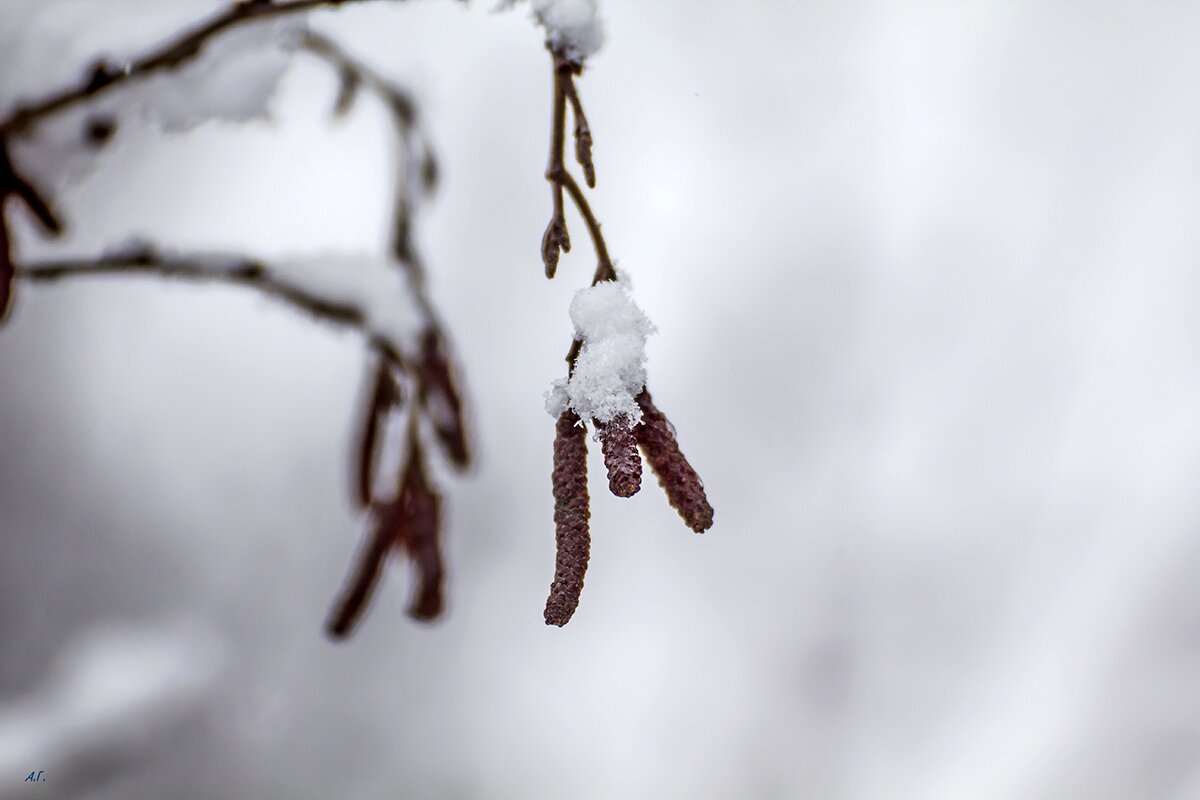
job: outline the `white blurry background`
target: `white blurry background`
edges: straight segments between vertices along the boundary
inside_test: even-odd
[[[537,247],[548,213],[549,60],[525,12],[416,0],[313,16],[313,24],[418,93],[444,167],[444,185],[421,221],[419,237],[469,381],[481,465],[464,481],[445,476],[452,607],[443,624],[422,628],[403,617],[408,576],[393,567],[362,629],[345,645],[325,640],[320,624],[362,534],[348,499],[348,450],[365,356],[357,339],[238,289],[109,278],[21,289],[0,347],[0,796],[115,798],[1051,798],[1192,798],[1200,796],[1200,351],[1196,304],[1200,225],[1200,5],[1175,2],[606,2],[609,42],[579,83],[596,138],[596,208],[638,300],[662,331],[650,342],[650,386],[708,487],[718,522],[703,538],[686,531],[652,482],[630,501],[609,497],[593,460],[593,556],[580,612],[562,631],[541,622],[553,561],[549,419],[540,394],[563,370],[570,297],[592,271],[581,228],[555,282],[544,280]],[[365,105],[347,123],[328,120],[337,82],[321,65],[301,59],[283,80],[272,123],[210,124],[167,140],[146,126],[123,129],[95,173],[59,197],[72,235],[53,247],[22,225],[19,254],[91,253],[136,232],[170,243],[276,253],[384,247],[391,173],[383,115]],[[0,4],[0,55],[6,99],[69,79],[110,42],[150,41],[217,4],[55,1],[30,18]]]

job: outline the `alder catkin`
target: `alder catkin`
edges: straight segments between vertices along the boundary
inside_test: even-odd
[[[470,463],[470,453],[468,448],[462,398],[455,373],[446,352],[446,344],[442,335],[436,331],[427,331],[422,338],[419,386],[420,399],[434,428],[435,434],[443,450],[455,467],[465,469]]]
[[[417,584],[407,611],[410,617],[424,621],[432,620],[441,614],[444,604],[443,588],[444,568],[440,542],[440,499],[427,481],[418,450],[410,460],[405,476],[400,501],[404,508],[406,524],[402,533],[402,542],[415,569]]]
[[[356,461],[356,499],[361,507],[367,507],[371,502],[378,460],[379,438],[385,421],[390,411],[402,401],[401,392],[387,359],[381,359],[376,368],[372,390],[363,413],[362,430],[359,437]]]
[[[544,614],[547,625],[563,626],[569,621],[578,604],[588,563],[590,543],[588,526],[589,514],[586,467],[586,430],[575,413],[568,409],[559,416],[556,426],[552,479],[555,504],[556,546],[556,561],[555,572]]]
[[[713,522],[714,512],[706,497],[701,480],[680,450],[669,421],[654,405],[648,391],[643,390],[637,397],[637,401],[643,412],[642,423],[634,430],[638,443],[667,495],[669,501],[692,531],[700,533],[710,528]]]
[[[604,460],[608,473],[610,492],[619,497],[630,497],[638,492],[641,484],[642,462],[632,424],[627,416],[619,415],[608,423],[596,423]]]
[[[326,631],[331,637],[339,639],[346,637],[355,628],[367,606],[381,575],[386,558],[395,544],[398,527],[401,521],[396,508],[392,506],[380,507],[374,517],[374,526],[358,557],[341,595],[336,602],[326,622]]]

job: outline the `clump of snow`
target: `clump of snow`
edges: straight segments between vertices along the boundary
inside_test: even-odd
[[[530,0],[535,21],[546,31],[547,41],[554,50],[571,60],[580,63],[600,49],[604,40],[604,30],[598,15],[598,0]],[[502,0],[497,7],[501,9],[516,5],[516,0]]]
[[[74,184],[93,173],[101,160],[114,157],[114,143],[89,142],[88,127],[94,121],[113,122],[118,136],[127,137],[132,131],[176,133],[187,131],[209,120],[243,123],[268,117],[273,96],[294,55],[290,47],[305,25],[301,15],[257,22],[236,27],[209,40],[199,54],[180,66],[117,84],[83,104],[66,108],[39,121],[34,136],[13,138],[14,157],[23,173],[46,192]],[[138,48],[92,52],[88,58],[101,57],[110,69],[119,71],[139,56]],[[15,103],[14,98],[50,90],[33,78],[29,88],[6,87],[0,79],[0,110]],[[12,68],[0,74],[36,77],[44,69],[32,52],[25,61],[12,61]],[[182,28],[203,17],[202,9],[192,9],[182,20],[180,10],[167,18]],[[60,85],[73,85],[88,68],[80,65],[76,71],[58,78]],[[11,34],[6,30],[0,34],[0,67],[11,62],[3,46]],[[68,46],[52,38],[46,48],[49,53]],[[140,12],[135,8],[125,12],[142,23]],[[155,33],[161,25],[149,28]]]
[[[635,423],[641,420],[641,411],[635,399],[645,386],[645,344],[656,328],[631,298],[627,279],[623,274],[620,281],[606,281],[579,291],[571,303],[570,314],[581,349],[569,379],[555,381],[546,395],[546,409],[555,418],[569,407],[584,420],[591,419],[606,423],[623,414]]]
[[[287,46],[296,39],[304,24],[302,18],[281,18],[237,27],[208,41],[199,55],[178,68],[160,72],[146,78],[131,81],[128,86],[115,89],[110,96],[118,109],[122,106],[133,105],[170,132],[187,130],[210,119],[243,122],[267,117],[270,102],[282,77],[291,63],[293,54]]]
[[[2,0],[3,22],[0,29],[0,114],[9,114],[19,104],[76,83],[88,73],[98,58],[116,67],[214,14],[214,0],[172,0],[168,2],[147,2],[143,0],[72,0],[68,3],[39,0]]]

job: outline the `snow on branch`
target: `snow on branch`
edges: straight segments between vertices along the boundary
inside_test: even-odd
[[[346,53],[339,45],[296,24],[305,11],[366,0],[251,0],[232,3],[226,10],[179,33],[135,60],[114,64],[98,60],[79,83],[23,103],[0,121],[0,319],[8,306],[13,282],[46,283],[77,277],[149,275],[166,279],[237,285],[257,291],[317,319],[358,332],[373,355],[367,373],[374,389],[365,395],[360,432],[354,444],[353,500],[369,513],[368,545],[327,625],[331,637],[348,635],[367,605],[387,555],[393,552],[415,565],[416,585],[409,615],[421,620],[434,619],[443,610],[439,496],[430,478],[423,438],[428,437],[453,469],[464,470],[472,461],[461,384],[448,336],[432,303],[412,229],[415,214],[436,186],[437,164],[411,95],[401,87]],[[335,254],[268,260],[237,254],[180,251],[164,245],[134,240],[95,256],[23,262],[12,253],[2,201],[11,194],[21,199],[49,234],[64,228],[45,196],[13,164],[7,144],[20,140],[33,148],[52,126],[40,124],[59,114],[70,123],[87,113],[84,141],[98,147],[112,137],[118,113],[131,109],[151,114],[170,133],[216,115],[242,121],[263,112],[277,82],[296,51],[310,53],[336,70],[342,82],[333,113],[346,114],[364,89],[386,105],[398,146],[391,242],[387,257]],[[50,155],[64,155],[51,140]]]
[[[238,26],[251,22],[300,14],[323,7],[330,8],[365,2],[369,0],[235,0],[226,9],[195,25],[153,48],[146,54],[123,63],[114,64],[98,59],[76,84],[49,93],[42,97],[21,102],[8,116],[0,120],[0,139],[26,133],[38,122],[64,109],[90,100],[118,86],[177,68],[200,56],[210,41]]]

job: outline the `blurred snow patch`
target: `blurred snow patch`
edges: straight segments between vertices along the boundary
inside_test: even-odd
[[[126,104],[136,107],[169,132],[186,130],[211,119],[241,122],[267,117],[271,100],[282,77],[291,63],[292,53],[288,47],[305,27],[303,17],[283,17],[239,26],[208,41],[199,55],[177,68],[157,73],[114,91],[109,102],[117,104],[115,110]]]
[[[290,47],[305,27],[303,16],[293,16],[240,25],[209,40],[197,55],[179,66],[112,86],[89,101],[69,106],[39,121],[31,136],[14,139],[18,167],[46,191],[70,185],[89,175],[99,161],[113,150],[105,140],[110,135],[122,135],[139,126],[173,134],[188,131],[206,122],[244,123],[269,118],[271,101],[294,56]],[[74,86],[98,58],[111,70],[120,70],[155,45],[178,35],[204,16],[195,12],[182,18],[178,13],[166,18],[178,25],[140,48],[113,50],[103,45],[104,38],[96,39],[96,51],[71,59],[79,63],[74,72],[62,75],[59,86]],[[0,85],[0,104],[6,104],[47,91],[36,78],[24,79],[34,71],[24,67],[16,73],[24,80],[13,86]],[[77,40],[69,40],[72,53],[82,45]],[[159,33],[159,25],[148,29]]]
[[[30,769],[43,770],[54,777],[56,792],[94,779],[110,765],[120,765],[151,753],[155,742],[174,725],[195,713],[221,673],[225,659],[224,646],[212,628],[189,619],[144,626],[111,623],[97,625],[81,633],[61,650],[44,683],[34,692],[0,707],[0,773],[9,776],[26,775]],[[0,798],[15,796],[22,782],[6,780]]]

